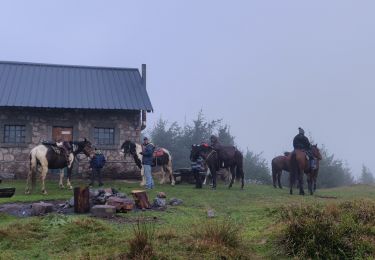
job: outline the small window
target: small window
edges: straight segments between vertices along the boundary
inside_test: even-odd
[[[114,145],[114,128],[94,128],[94,139],[96,144],[99,145]]]
[[[25,129],[26,129],[25,125],[4,125],[4,143],[25,143]]]

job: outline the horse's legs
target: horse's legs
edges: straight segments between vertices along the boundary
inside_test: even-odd
[[[26,183],[25,194],[29,194],[31,193],[30,190],[30,186],[31,180],[33,173],[33,171],[36,171],[36,167],[31,164],[33,163],[30,163],[30,166],[28,174]]]
[[[165,182],[165,167],[164,169],[165,166],[164,165],[160,167],[162,174],[162,178],[159,183],[162,184],[166,183]]]
[[[313,187],[313,191],[316,192],[316,180],[314,177],[313,184],[314,182]]]
[[[231,165],[230,170],[232,177],[231,181],[228,188],[231,188],[233,184],[235,177],[235,168],[236,167],[232,166]]]
[[[216,189],[217,183],[216,184],[217,175],[216,170],[214,165],[212,169],[213,170],[210,170],[212,178],[212,189]]]
[[[317,175],[318,174],[316,170],[313,175],[313,180],[312,178],[313,184],[313,190],[315,193],[316,189]]]
[[[42,168],[41,173],[41,175],[42,189],[41,188],[42,193],[46,195],[47,193],[46,189],[45,188],[45,182],[46,176],[48,172],[48,166],[44,165],[42,165],[41,170]]]
[[[240,167],[239,170],[241,177],[241,189],[245,188],[244,187],[244,172],[242,167]]]
[[[299,168],[298,173],[298,177],[299,191],[299,195],[305,195],[303,185],[303,170],[300,170]]]
[[[71,180],[70,182],[71,179],[73,167],[73,163],[69,165],[71,166],[67,168],[67,185],[68,189],[72,190],[73,188],[71,184]],[[64,171],[62,171],[62,174],[64,174]]]
[[[205,177],[204,182],[201,184],[206,185],[207,181],[208,178],[211,173],[209,168],[208,167]]]
[[[283,170],[279,171],[277,176],[278,180],[278,185],[280,189],[282,189],[281,180],[282,171]]]
[[[313,182],[311,174],[308,174],[307,179],[308,185],[308,189],[310,193],[310,195],[313,195],[312,184],[312,180]]]
[[[144,173],[144,166],[142,166],[141,171],[141,180],[142,178],[140,185],[141,186],[145,186],[146,182],[145,176]]]
[[[291,171],[289,177],[290,189],[290,193],[292,196],[293,192],[293,188],[295,177],[295,173],[292,171]]]
[[[175,185],[175,179],[173,173],[172,164],[170,159],[167,166],[168,167],[166,167],[168,171],[172,187],[173,186]]]
[[[278,171],[277,173],[275,169],[272,169],[272,174],[273,184],[274,188],[277,188],[276,184],[276,180],[278,175]]]
[[[59,186],[62,190],[63,189],[65,188],[63,184],[64,173],[63,169],[60,169],[60,173]]]

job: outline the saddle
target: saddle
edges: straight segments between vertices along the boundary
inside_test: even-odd
[[[164,155],[164,150],[161,148],[156,148],[153,153],[153,157],[160,157]]]
[[[56,142],[48,141],[42,141],[42,144],[46,146],[51,148],[55,153],[60,155],[61,154],[65,154],[66,152],[64,148],[62,147],[57,146]]]

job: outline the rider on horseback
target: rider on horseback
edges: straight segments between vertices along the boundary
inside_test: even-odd
[[[296,135],[293,140],[293,145],[294,149],[298,149],[303,150],[305,151],[308,157],[310,162],[310,166],[313,171],[316,167],[315,159],[311,151],[311,144],[308,138],[304,135],[305,133],[305,131],[300,127],[297,129],[299,130],[299,134]]]

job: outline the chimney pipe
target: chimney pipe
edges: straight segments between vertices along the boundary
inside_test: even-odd
[[[143,131],[146,127],[146,112],[145,110],[141,110],[141,131]]]
[[[145,110],[141,110],[141,131],[145,129],[146,127],[146,112]],[[146,64],[142,64],[142,85],[143,85],[145,89],[146,87]]]

